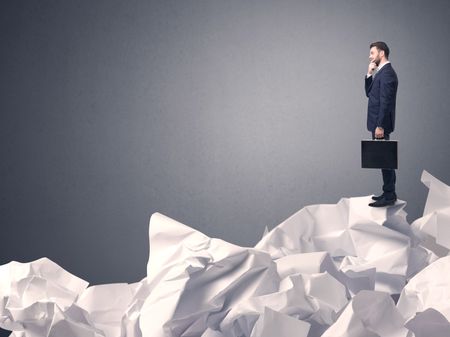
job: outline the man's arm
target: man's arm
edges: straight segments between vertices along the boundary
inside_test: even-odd
[[[365,78],[365,92],[367,97],[369,97],[369,94],[373,79],[373,76],[369,76],[368,74]]]
[[[380,109],[377,118],[377,126],[383,128],[385,127],[384,123],[384,119],[387,114],[390,113],[389,108],[393,106],[395,98],[396,92],[397,81],[395,77],[391,74],[387,74],[380,79]]]
[[[368,70],[367,74],[365,78],[365,89],[366,95],[368,98],[371,87],[373,79],[373,76],[372,76],[374,72],[377,67],[376,63],[372,62],[370,62],[370,64],[368,66]]]

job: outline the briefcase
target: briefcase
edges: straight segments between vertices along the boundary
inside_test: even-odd
[[[393,140],[361,140],[361,150],[362,168],[398,169],[398,142]]]

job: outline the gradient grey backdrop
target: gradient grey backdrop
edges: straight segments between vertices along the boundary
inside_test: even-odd
[[[144,278],[148,252],[148,219],[157,210],[214,237],[250,247],[260,239],[265,226],[272,228],[304,206],[317,203],[335,203],[341,198],[381,192],[381,172],[360,169],[360,140],[370,136],[365,128],[367,103],[363,88],[370,42],[383,39],[391,48],[391,61],[399,77],[397,128],[392,138],[400,140],[400,167],[398,171],[398,196],[406,201],[410,222],[422,214],[427,191],[419,180],[423,169],[450,184],[449,132],[450,80],[450,2],[444,1],[185,1],[2,1],[0,5],[0,92],[1,96],[0,147],[1,238],[0,265],[12,260],[29,261],[45,256],[92,283],[131,282]]]

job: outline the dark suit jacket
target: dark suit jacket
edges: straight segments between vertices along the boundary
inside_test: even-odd
[[[386,133],[391,133],[395,127],[395,116],[396,96],[398,84],[397,76],[391,64],[392,63],[386,63],[379,71],[376,75],[365,79],[365,91],[368,98],[367,125],[367,129],[373,133],[376,127],[382,127]]]

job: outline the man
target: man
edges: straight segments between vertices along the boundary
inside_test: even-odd
[[[367,125],[368,130],[372,133],[372,139],[390,139],[390,133],[394,131],[395,121],[395,116],[396,96],[398,84],[397,76],[389,61],[389,49],[385,42],[375,42],[370,45],[370,50],[368,72],[365,79],[365,91],[368,98]],[[391,169],[382,169],[383,185],[383,193],[379,196],[372,197],[375,202],[370,203],[369,206],[376,207],[383,207],[393,205],[398,198],[395,191],[396,175],[395,170]]]

